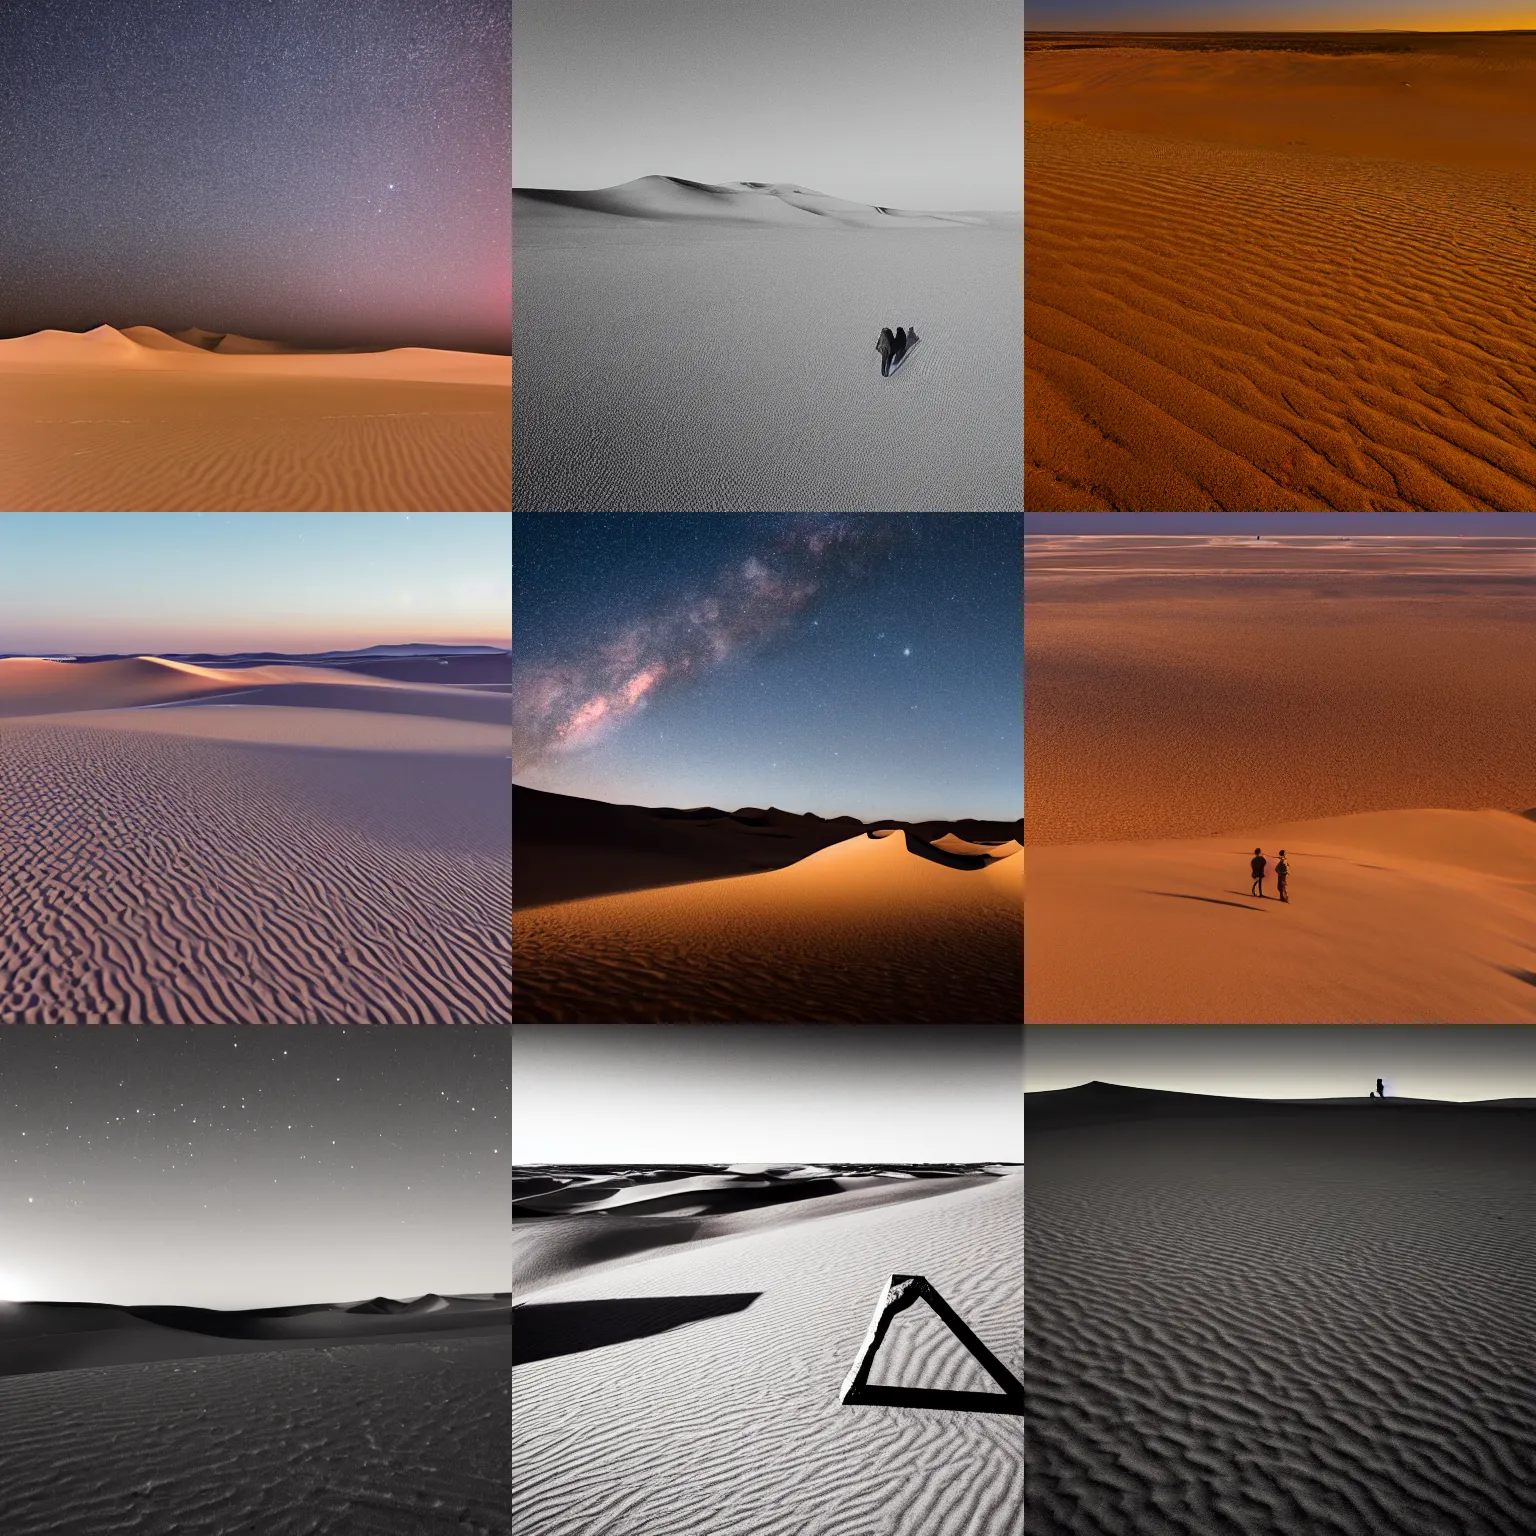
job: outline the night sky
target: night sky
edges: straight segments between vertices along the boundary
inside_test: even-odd
[[[124,1027],[116,1028],[2,1028],[0,1037],[0,1299],[194,1305],[226,1309],[508,1289],[509,1036],[495,1027]]]
[[[1022,1161],[1021,1031],[989,1026],[863,1026],[843,1029],[820,1026],[556,1026],[513,1026],[513,1161],[520,1166],[535,1163],[926,1162]]]
[[[594,188],[658,173],[702,181],[790,182],[864,203],[919,209],[1014,209],[1021,203],[1022,48],[1018,0],[836,0],[512,0],[515,38],[515,183],[520,187]]]
[[[9,0],[0,37],[0,274],[0,336],[142,324],[169,330],[193,326],[317,346],[414,344],[503,352],[510,351],[510,40],[504,0]]]
[[[1536,27],[1536,7],[1531,0],[1028,0],[1026,15],[1030,30],[1381,30],[1480,30]]]
[[[1095,1080],[1156,1089],[1254,1098],[1365,1097],[1381,1077],[1390,1095],[1457,1101],[1506,1098],[1536,1098],[1536,1029],[1520,1026],[1239,1025],[1235,1026],[1030,1026],[1025,1029],[1025,1082],[1028,1092],[1064,1088]]]
[[[522,785],[619,803],[734,808],[752,805],[864,819],[1015,818],[1022,814],[1022,572],[1019,514],[529,514],[514,517],[514,771]]]
[[[33,513],[2,513],[0,517],[0,654],[150,654],[255,650],[300,652],[410,643],[508,645],[510,625],[510,513]]]

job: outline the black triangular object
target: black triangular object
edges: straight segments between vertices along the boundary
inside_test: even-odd
[[[1023,1415],[1023,1386],[953,1311],[924,1276],[893,1274],[881,1291],[855,1363],[842,1385],[839,1399],[845,1407],[861,1405],[956,1409]],[[875,1357],[894,1317],[920,1299],[925,1300],[1000,1388],[1000,1393],[900,1387],[871,1384],[868,1379]]]

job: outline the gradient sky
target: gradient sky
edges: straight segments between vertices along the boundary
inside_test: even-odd
[[[510,351],[510,40],[504,0],[8,0],[0,49],[0,178],[6,209],[0,224],[0,335],[145,324],[172,330],[192,326],[314,345],[415,344]]]
[[[1030,30],[1382,30],[1487,30],[1536,28],[1536,4],[1528,0],[1365,0],[1026,0],[1026,23]]]
[[[510,622],[510,513],[2,513],[0,517],[0,654],[146,654],[264,650],[303,652],[396,643],[508,645]]]
[[[1025,513],[1025,535],[1084,533],[1124,535],[1181,534],[1325,534],[1424,536],[1536,536],[1536,514],[1510,513]]]
[[[0,1299],[241,1308],[509,1289],[509,1040],[495,1027],[126,1027],[116,1028],[4,1028],[0,1038]]]
[[[708,1163],[802,1161],[963,1162],[1022,1161],[1021,1034],[1017,1029],[981,1026],[513,1026],[513,1163]]]
[[[527,513],[514,516],[514,768],[520,784],[613,802],[655,805],[765,806],[866,819],[1015,818],[1022,814],[1022,564],[1019,514],[655,514]]]
[[[1523,1026],[1231,1025],[1026,1026],[1024,1051],[1026,1091],[1058,1089],[1096,1080],[1131,1086],[1241,1097],[1272,1098],[1367,1096],[1380,1076],[1391,1095],[1456,1101],[1536,1097],[1536,1028]]]
[[[870,204],[923,209],[1010,209],[1020,207],[1022,180],[1022,41],[1016,0],[837,0],[580,0],[514,0],[514,181],[519,187],[593,188],[658,173],[703,181],[791,182]]]

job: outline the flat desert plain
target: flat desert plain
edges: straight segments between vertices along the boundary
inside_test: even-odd
[[[190,331],[192,342],[148,326],[102,327],[83,334],[52,330],[0,341],[0,417],[7,448],[0,460],[0,505],[12,510],[199,511],[401,511],[504,510],[510,505],[510,360],[485,354],[412,347],[370,352],[303,353],[262,341]]]
[[[1026,43],[1026,503],[1030,510],[1530,510],[1536,507],[1536,357],[1528,306],[1536,221],[1536,33],[1385,34],[1030,35]]]
[[[866,206],[791,185],[701,184],[654,175],[591,193],[525,190],[514,193],[514,245],[517,268],[514,510],[1003,511],[1022,508],[1022,320],[1018,213],[922,214]],[[915,328],[922,339],[898,374],[882,379],[875,344],[882,326]]]
[[[1408,1100],[1258,1101],[1095,1085],[1026,1095],[1027,1530],[1034,1536],[1156,1532],[1171,1536],[1511,1536],[1536,1527],[1536,1419],[1528,1363],[1536,1349],[1536,1205],[1528,1172],[1536,1149],[1536,1103],[1468,1104]]]
[[[510,1526],[508,1295],[484,1295],[222,1312],[194,1308],[0,1302],[0,1503],[8,1536],[79,1531],[101,1536],[222,1536],[233,1531],[343,1531],[388,1536],[450,1531],[470,1536],[505,1536]]]
[[[689,811],[620,806],[519,788],[514,808],[513,1013],[518,1022],[573,1023],[981,1023],[1017,1023],[1021,1020],[1023,891],[1022,852],[1013,823],[959,822],[867,829],[852,817],[825,819],[750,808],[730,814],[707,807]]]
[[[1523,540],[1314,540],[1030,539],[1026,552],[1026,839],[1032,884],[1026,922],[1026,1017],[1033,1022],[1527,1022],[1536,1020],[1536,821],[1536,775],[1525,722],[1536,717],[1536,632],[1528,613],[1536,552]],[[1252,895],[1249,861],[1258,846],[1270,861],[1263,898]],[[1290,902],[1278,903],[1272,866],[1286,849]]]
[[[493,685],[410,682],[321,665],[211,666],[153,657],[92,661],[0,659],[0,1019],[7,1023],[506,1023],[510,953],[510,703]],[[432,674],[451,679],[454,663]]]
[[[936,1169],[742,1165],[731,1169],[524,1169],[514,1172],[513,1409],[514,1533],[531,1536],[1016,1536],[1023,1516],[1023,1420],[1014,1414],[935,1407],[844,1406],[839,1399],[881,1292],[892,1273],[922,1274],[1016,1380],[1023,1376],[1023,1198],[1018,1167]],[[987,1390],[991,1384],[925,1302],[898,1317],[876,1357],[870,1380],[935,1390]]]

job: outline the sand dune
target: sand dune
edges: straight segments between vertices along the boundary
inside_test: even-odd
[[[223,669],[146,657],[93,663],[0,661],[0,1014],[5,1022],[505,1022],[508,1012],[510,891],[508,777],[511,726],[504,695],[403,684],[320,668],[274,666]]]
[[[1245,1536],[1361,1536],[1436,1530],[1500,1536],[1536,1526],[1536,1494],[1528,1474],[1531,1423],[1526,1362],[1536,1345],[1529,1168],[1536,1149],[1536,1111],[1462,1104],[1297,1106],[1222,1098],[1191,1114],[1158,1101],[1189,1098],[1100,1085],[1026,1097],[1028,1280],[1027,1502],[1022,1526],[1034,1536],[1073,1536],[1089,1530],[1200,1532],[1241,1529]],[[1145,1106],[1102,1113],[1109,1095]]]
[[[1020,1178],[1012,1176],[901,1182],[758,1210],[672,1223],[649,1217],[660,1244],[614,1257],[599,1244],[617,1216],[553,1217],[514,1223],[514,1458],[541,1473],[520,1484],[512,1525],[518,1536],[582,1536],[602,1532],[657,1536],[716,1529],[722,1486],[729,1486],[731,1518],[757,1536],[874,1536],[899,1527],[937,1536],[1012,1536],[1019,1528],[1023,1493],[1021,1419],[986,1413],[839,1405],[838,1390],[859,1349],[876,1291],[892,1272],[923,1273],[1009,1369],[1020,1375],[1023,1242]],[[937,1387],[965,1370],[942,1340],[900,1339],[883,1368]],[[582,1425],[582,1456],[563,1455],[574,1414]],[[564,1268],[547,1266],[552,1242],[564,1244]]]
[[[514,925],[514,1016],[523,1022],[1016,1022],[1020,1016],[1023,859],[984,859],[985,868],[954,869],[912,853],[906,835],[883,838],[856,835],[784,868],[751,875],[568,902],[518,912]]]
[[[1526,35],[1444,38],[1379,39],[1379,54],[1310,52],[1303,38],[1279,48],[1184,47],[1164,39],[1030,40],[1027,73],[1026,507],[1035,510],[1530,510],[1536,507],[1536,359],[1518,309],[1536,220],[1536,43]]]
[[[0,472],[0,503],[19,510],[493,510],[510,505],[510,358],[416,347],[352,353],[300,353],[254,347],[229,355],[146,327],[102,328],[83,334],[54,331],[0,341],[0,417],[14,446]]]

